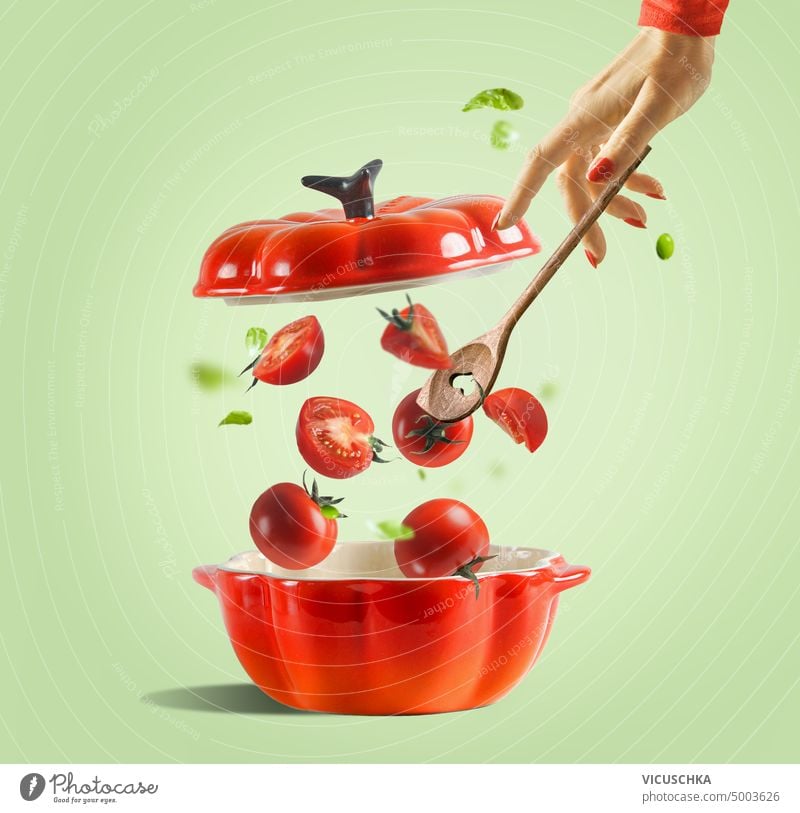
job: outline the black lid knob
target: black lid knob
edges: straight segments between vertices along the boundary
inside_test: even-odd
[[[333,196],[341,202],[347,219],[361,218],[370,218],[374,216],[374,182],[384,163],[379,159],[374,159],[363,166],[354,173],[348,177],[312,175],[301,178],[301,183],[305,186]]]

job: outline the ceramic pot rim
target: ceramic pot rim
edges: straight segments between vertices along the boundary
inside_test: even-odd
[[[236,574],[259,575],[282,581],[327,582],[369,581],[374,582],[445,582],[450,580],[463,581],[463,577],[456,575],[437,577],[408,577],[402,574],[394,561],[393,544],[389,541],[373,542],[339,542],[329,556],[317,566],[304,570],[290,570],[279,567],[270,562],[258,550],[248,550],[230,557],[227,561],[217,566],[217,570]],[[491,545],[488,553],[498,557],[485,563],[476,574],[480,580],[497,575],[517,573],[521,574],[547,570],[563,562],[561,555],[551,550],[529,547]],[[369,565],[360,569],[353,566],[356,554]]]

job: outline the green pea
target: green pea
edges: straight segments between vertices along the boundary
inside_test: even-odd
[[[663,260],[667,260],[673,255],[675,247],[674,241],[671,235],[667,233],[663,233],[658,238],[656,244],[656,250],[658,257]]]

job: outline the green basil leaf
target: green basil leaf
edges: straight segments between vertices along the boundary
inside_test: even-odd
[[[204,391],[209,392],[217,391],[224,386],[233,382],[235,378],[231,373],[223,368],[213,364],[205,362],[194,362],[190,368],[190,374],[192,379],[198,388]]]
[[[507,150],[511,145],[515,141],[519,138],[519,134],[508,121],[498,120],[494,125],[490,133],[490,142],[492,147],[501,150]]]
[[[424,469],[420,468],[417,469],[417,474],[419,478],[421,481],[425,481],[427,476],[427,475]]]
[[[249,412],[240,410],[229,412],[227,416],[221,420],[218,426],[229,425],[247,425],[251,424],[253,419],[251,414]]]
[[[399,539],[404,540],[412,539],[415,531],[402,523],[391,521],[384,521],[375,524],[379,532],[386,540],[395,540]]]
[[[264,328],[258,327],[252,327],[247,330],[245,341],[246,346],[251,357],[259,354],[263,350],[267,343],[268,339],[268,333]]]
[[[328,504],[320,507],[320,511],[323,516],[328,519],[337,519],[345,516],[338,509],[335,505]]]
[[[516,93],[505,88],[494,88],[484,90],[478,93],[467,102],[462,109],[463,112],[483,108],[491,108],[504,111],[511,110],[517,110],[523,107],[524,101],[522,97]]]

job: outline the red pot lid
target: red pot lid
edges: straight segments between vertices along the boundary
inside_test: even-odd
[[[542,245],[523,220],[499,233],[492,226],[504,203],[501,197],[486,195],[462,195],[439,199],[403,196],[374,205],[373,184],[383,162],[374,159],[349,177],[307,176],[301,179],[303,185],[333,195],[344,208],[290,213],[278,219],[250,221],[228,229],[214,241],[204,255],[194,295],[200,297],[222,297],[235,304],[268,301],[308,301],[420,286],[462,276],[474,276],[501,268],[513,260],[538,253]]]

